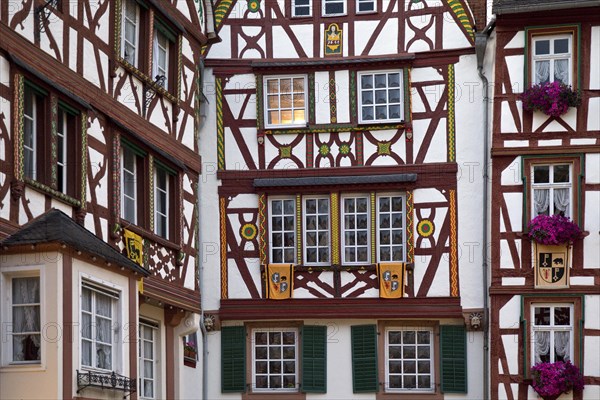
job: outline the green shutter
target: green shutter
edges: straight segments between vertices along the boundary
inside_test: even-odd
[[[377,357],[377,331],[375,325],[351,326],[352,355],[353,393],[366,392],[377,392],[378,388]]]
[[[228,392],[244,392],[246,384],[245,380],[246,372],[245,347],[246,341],[245,328],[242,326],[235,326],[233,327],[223,327],[221,331],[221,361],[222,365],[221,376],[221,388],[223,393]]]
[[[304,326],[302,329],[302,383],[301,388],[303,392],[326,393],[327,389],[326,336],[327,326]]]
[[[464,326],[460,325],[441,325],[440,330],[441,370],[441,391],[445,393],[467,393],[467,373],[466,342],[466,331]]]

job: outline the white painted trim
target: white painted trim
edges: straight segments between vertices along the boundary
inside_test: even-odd
[[[341,223],[340,225],[341,247],[340,251],[341,253],[342,265],[360,265],[369,264],[372,262],[371,257],[371,214],[370,193],[350,193],[340,196],[339,205],[340,219]],[[350,262],[345,260],[345,223],[344,200],[349,198],[365,198],[367,201],[367,229],[366,227],[367,235],[367,261],[358,261]],[[354,228],[355,233],[357,228]],[[356,247],[358,245],[352,245]]]
[[[263,110],[264,124],[265,128],[273,129],[278,128],[299,127],[303,127],[307,125],[309,120],[308,93],[309,89],[307,75],[305,74],[297,74],[293,75],[271,75],[263,77]],[[291,89],[293,94],[293,79],[303,78],[304,110],[304,121],[296,123],[286,124],[269,124],[268,119],[269,106],[268,99],[269,95],[268,90],[268,81],[277,79],[278,83],[278,96],[281,97],[281,79],[291,79]],[[279,111],[279,116],[281,113],[281,101],[278,102],[278,107],[271,109]],[[292,98],[292,119],[294,108]]]
[[[294,18],[305,18],[312,17],[313,15],[313,6],[314,8],[313,0],[308,0],[308,6],[309,13],[305,15],[296,15],[295,10],[296,12],[296,1],[298,0],[292,0],[291,9],[291,17]],[[303,7],[307,7],[303,5],[299,5],[298,7],[305,8]]]
[[[331,237],[331,198],[325,195],[314,195],[302,196],[302,209],[301,216],[302,220],[303,250],[303,264],[313,266],[328,266],[332,264]],[[306,214],[306,200],[321,200],[325,198],[328,202],[328,210],[327,214],[329,221],[327,229],[329,237],[329,243],[328,247],[329,251],[329,262],[307,262],[307,241],[306,236],[307,232],[305,220]],[[317,228],[317,246],[310,246],[317,248],[317,254],[319,248],[325,246],[318,246],[318,233],[324,231]],[[318,214],[318,203],[317,205],[317,212],[315,215],[317,218],[317,226],[318,224],[318,216],[323,214]]]
[[[398,69],[396,70],[378,70],[362,71],[357,74],[357,96],[359,124],[371,124],[394,123],[402,122],[404,119],[404,108],[405,104],[404,93],[404,76],[403,69]],[[375,102],[375,85],[373,82],[373,88],[367,90],[373,90],[373,101],[372,105],[374,109],[373,118],[372,120],[364,120],[362,110],[363,106],[362,99],[362,93],[363,89],[361,83],[361,78],[366,75],[374,76],[380,74],[386,74],[386,84],[385,91],[389,89],[387,80],[388,80],[387,76],[394,73],[399,74],[399,85],[398,89],[400,93],[400,101],[399,105],[400,113],[400,118],[389,118],[389,113],[389,109],[386,109],[387,119],[377,119],[375,112],[376,103]],[[388,99],[386,94],[386,101],[385,106],[388,107],[391,103],[386,102]]]
[[[272,201],[277,200],[289,200],[293,201],[294,205],[294,227],[293,231],[294,235],[294,259],[293,264],[297,263],[297,234],[296,230],[298,221],[296,221],[296,200],[294,196],[274,196],[268,198],[268,225],[269,229],[268,234],[268,261],[273,262],[272,252],[273,250],[273,243],[271,239],[273,234],[272,221],[273,214],[272,211]],[[282,232],[282,247],[276,247],[282,249],[283,252],[286,247],[284,246],[283,229],[283,219],[282,221],[282,230],[277,232]],[[281,256],[284,257],[284,251]],[[281,262],[286,263],[285,260]]]
[[[376,257],[378,262],[406,262],[406,217],[407,219],[406,210],[406,193],[378,193],[376,197],[376,221],[377,219],[376,228]],[[380,214],[379,205],[379,199],[382,197],[398,197],[402,198],[402,245],[403,249],[402,260],[398,260],[382,261],[380,259],[380,242],[379,244],[380,236],[380,231],[379,218]],[[390,230],[392,229],[391,226],[392,221],[390,219]],[[394,246],[391,243],[390,246]],[[391,208],[391,202],[390,205]]]
[[[253,392],[272,393],[294,393],[299,391],[299,370],[300,366],[299,344],[300,337],[298,328],[257,328],[251,330],[251,339],[252,367],[251,378],[252,390]],[[294,345],[295,349],[295,367],[294,371],[295,377],[295,387],[292,389],[280,388],[282,389],[260,389],[256,387],[256,341],[253,339],[256,332],[264,332],[268,334],[274,332],[279,332],[283,334],[285,332],[293,332],[295,335],[295,341]],[[267,354],[270,347],[267,343]],[[281,355],[280,361],[284,358],[282,353]],[[283,378],[283,369],[280,374]],[[267,373],[267,377],[272,374]],[[283,379],[282,381],[282,387],[283,385]]]

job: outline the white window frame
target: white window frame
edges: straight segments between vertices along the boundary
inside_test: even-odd
[[[353,194],[346,194],[342,196],[341,195],[339,209],[340,209],[341,229],[341,243],[342,263],[345,265],[363,265],[371,263],[371,214],[370,193],[355,193]],[[363,261],[350,261],[346,260],[346,230],[358,233],[358,228],[350,228],[346,228],[345,216],[347,215],[344,209],[344,201],[350,198],[356,199],[363,198],[367,200],[367,209],[366,213],[367,219],[367,226],[366,230],[367,234],[367,260]],[[355,243],[356,244],[347,246],[352,247],[356,248],[364,246],[360,246]],[[356,211],[353,215],[357,215]]]
[[[139,389],[138,391],[141,399],[153,399],[160,398],[160,394],[156,392],[159,390],[158,381],[158,367],[157,369],[159,350],[159,325],[157,322],[151,321],[145,318],[140,318],[139,327],[138,365],[139,376],[138,381]],[[144,361],[152,362],[152,378],[145,377]],[[145,396],[144,381],[152,381],[152,386],[153,396]],[[144,344],[147,342],[151,343],[152,349],[152,357],[150,358],[146,357]],[[144,338],[143,331],[148,329],[152,334],[152,338],[148,339]]]
[[[123,291],[121,287],[106,281],[87,274],[80,274],[79,291],[79,303],[78,314],[80,330],[79,345],[79,365],[82,370],[99,371],[103,372],[114,371],[118,373],[122,373],[122,338],[120,334]],[[97,340],[96,337],[96,327],[95,318],[96,314],[95,297],[95,292],[108,297],[112,297],[111,304],[111,369],[105,369],[96,367],[97,362],[95,352]],[[83,342],[84,340],[82,330],[86,328],[83,323],[83,292],[85,283],[98,289],[89,289],[92,293],[92,308],[91,339],[85,339],[92,342],[92,356],[90,361],[92,365],[87,365],[83,364]],[[90,312],[84,311],[89,314]]]
[[[347,14],[347,4],[346,0],[322,0],[322,16],[326,17],[337,16],[343,16]],[[343,4],[343,12],[339,13],[327,13],[326,11],[328,3],[329,4]]]
[[[313,0],[306,0],[308,1],[308,5],[297,5],[295,2],[299,0],[292,0],[291,8],[292,12],[292,17],[297,18],[303,18],[312,17],[313,4]],[[297,8],[299,8],[306,9],[304,8],[308,7],[308,14],[296,14]]]
[[[58,111],[57,130],[57,175],[59,179],[62,178],[62,188],[60,185],[60,181],[57,182],[57,189],[66,195],[68,184],[67,180],[68,176],[67,172],[68,158],[67,143],[69,139],[68,130],[68,120],[69,120],[67,112],[59,107]],[[60,146],[60,142],[62,139],[62,146]],[[62,130],[60,129],[62,124]]]
[[[169,216],[170,202],[170,174],[165,170],[159,167],[155,167],[154,172],[154,188],[155,192],[154,207],[155,216],[154,223],[154,233],[159,236],[169,240],[170,225],[171,223]],[[158,198],[162,193],[165,197],[164,209],[159,209],[159,203]],[[165,187],[159,186],[159,180],[158,175],[159,173],[164,174],[165,180]],[[164,225],[165,233],[159,232],[159,225],[158,223],[159,219],[164,219]]]
[[[364,71],[358,73],[357,87],[359,123],[364,124],[396,123],[404,121],[404,107],[405,103],[404,94],[404,73],[402,69],[396,70]],[[377,106],[375,98],[375,93],[376,89],[374,83],[372,88],[362,89],[362,77],[369,75],[373,76],[373,81],[375,75],[379,75],[381,74],[386,74],[386,104],[385,102],[387,118],[383,119],[378,119],[374,108]],[[388,85],[388,74],[399,74],[399,85],[398,89],[400,94],[399,103],[389,102],[389,98],[387,92],[391,89]],[[373,101],[372,105],[363,105],[362,91],[373,91]],[[389,118],[389,105],[399,105],[399,118]],[[373,119],[363,119],[363,106],[373,107]],[[383,102],[380,106],[384,105]]]
[[[568,81],[564,83],[572,86],[573,74],[573,34],[558,34],[556,35],[537,35],[533,36],[531,45],[532,47],[531,55],[532,53],[531,71],[532,83],[537,84],[536,65],[536,61],[549,61],[549,82],[551,83],[555,81],[554,68],[554,60],[568,59]],[[556,54],[554,52],[554,39],[568,39],[568,45],[569,51],[568,53]],[[536,42],[549,40],[549,54],[545,55],[536,55]]]
[[[555,362],[554,355],[554,349],[555,337],[554,333],[559,332],[570,332],[570,336],[569,343],[570,347],[569,352],[571,358],[570,362],[574,362],[574,342],[575,338],[574,331],[575,328],[574,313],[575,308],[573,303],[531,303],[530,315],[531,321],[530,337],[531,349],[531,364],[532,366],[536,364],[535,337],[535,332],[540,331],[550,331],[550,362]],[[570,310],[570,325],[554,325],[554,309],[560,307],[568,307]],[[550,308],[550,325],[535,325],[535,308]]]
[[[0,277],[0,319],[1,325],[11,329],[3,329],[0,333],[0,364],[4,367],[10,367],[14,366],[21,368],[28,366],[35,368],[43,368],[46,358],[45,352],[46,348],[44,340],[40,340],[40,351],[39,349],[40,360],[18,361],[13,361],[12,330],[12,283],[14,278],[26,278],[39,277],[40,312],[40,330],[46,325],[46,314],[44,300],[46,299],[45,280],[45,276],[43,267],[19,267],[3,267]]]
[[[122,145],[121,154],[121,217],[136,225],[137,225],[138,211],[137,203],[138,193],[138,186],[136,180],[138,179],[137,168],[137,159],[138,155],[131,149],[125,145]],[[127,218],[125,205],[127,201],[132,201],[134,205],[134,213],[133,218]],[[128,178],[132,179],[134,191],[133,197],[125,193],[125,183]],[[125,158],[126,152],[132,156],[134,160],[133,165],[133,170],[131,171],[125,168]]]
[[[385,329],[385,392],[404,393],[428,393],[435,392],[435,371],[436,367],[435,360],[435,347],[434,342],[436,339],[435,331],[431,328],[425,327],[389,327]],[[422,331],[426,331],[430,333],[429,346],[430,356],[429,354],[430,371],[429,375],[431,388],[427,389],[421,389],[417,388],[413,389],[393,388],[390,387],[390,374],[389,367],[390,363],[389,350],[390,345],[389,340],[389,332],[407,332],[414,331],[417,338],[417,332]],[[418,367],[416,364],[415,369],[415,378],[418,386]],[[406,374],[402,373],[394,373],[394,375],[399,375],[401,378]],[[404,354],[404,344],[401,344],[402,350],[402,354]],[[392,360],[400,360],[405,361],[404,357]],[[415,349],[415,357],[418,357],[417,349]],[[417,340],[415,337],[415,343]],[[423,373],[422,375],[427,375]]]
[[[406,259],[406,198],[405,194],[399,193],[381,193],[376,196],[376,244],[377,262],[404,262]],[[402,225],[401,229],[402,233],[402,260],[381,260],[381,255],[380,250],[381,246],[380,239],[380,232],[383,230],[380,225],[380,198],[384,198],[386,197],[390,198],[397,197],[402,198]],[[390,240],[390,244],[382,245],[390,248],[390,257],[392,258],[393,253],[392,249],[394,245],[391,237]],[[392,221],[390,219],[390,228],[384,228],[387,230],[392,231],[391,224]],[[388,214],[392,214],[394,212],[389,210]]]
[[[140,7],[135,0],[123,0],[122,21],[122,33],[121,31],[122,41],[121,45],[122,47],[121,52],[121,56],[124,60],[132,65],[137,67],[138,62],[139,48],[140,19]],[[129,42],[126,38],[126,25],[129,21],[134,27],[135,31],[135,43]],[[128,60],[125,54],[127,42],[134,48],[133,60]],[[127,6],[131,6],[135,7],[135,21],[133,21],[127,17]]]
[[[297,253],[297,234],[296,230],[298,221],[296,219],[296,201],[295,197],[287,196],[278,196],[274,197],[269,197],[268,201],[269,231],[269,259],[271,263],[282,263],[286,264],[290,263],[295,264],[297,261],[296,257]],[[282,230],[276,232],[283,234],[282,235],[282,245],[275,247],[272,239],[274,231],[272,222],[274,217],[272,205],[272,201],[292,201],[294,205],[294,211],[292,215],[294,219],[294,225],[293,230],[285,230],[284,218],[291,215],[285,213],[285,208],[282,203],[282,214],[278,214],[278,216],[282,217]],[[291,261],[285,261],[285,250],[292,248],[285,245],[285,239],[284,234],[287,232],[293,232],[294,238],[293,253],[295,258]],[[273,256],[273,249],[282,249],[282,261],[274,261]]]
[[[332,261],[331,256],[331,199],[327,196],[305,196],[302,200],[302,218],[303,240],[303,260],[305,265],[322,266],[331,265]],[[329,239],[329,244],[327,245],[329,260],[327,261],[308,262],[308,247],[317,249],[317,259],[319,259],[318,253],[320,248],[324,248],[326,246],[319,246],[318,241],[318,235],[323,232],[327,232]],[[317,219],[317,225],[315,230],[307,230],[306,218],[308,215],[306,207],[307,200],[317,200],[317,207],[316,214],[310,214],[311,216],[315,216]],[[326,214],[319,213],[318,208],[318,200],[327,200],[328,204],[328,210],[327,215],[328,221],[328,225],[326,230],[319,229],[318,224],[318,217]],[[307,234],[311,232],[316,232],[317,236],[317,242],[316,246],[308,246]]]
[[[554,199],[554,189],[569,189],[569,199],[570,199],[567,217],[572,218],[573,214],[573,163],[558,163],[540,164],[536,163],[531,165],[531,202],[532,218],[536,216],[535,199],[535,190],[542,190],[546,189],[549,190],[549,196],[548,215],[554,215],[555,210]],[[554,183],[554,166],[569,165],[569,182],[564,182]],[[549,167],[549,183],[535,183],[535,167]]]
[[[169,61],[170,41],[168,37],[157,28],[155,26],[154,30],[153,45],[152,79],[155,80],[157,76],[164,76],[165,78],[162,85],[164,88],[168,88],[169,68]],[[158,54],[162,51],[165,55],[165,65],[161,66],[159,61],[160,59]],[[161,46],[161,39],[164,39],[166,46]]]
[[[277,75],[265,76],[263,79],[264,91],[263,89],[264,105],[264,124],[266,128],[280,128],[304,126],[308,123],[308,82],[307,75],[302,74],[298,75]],[[279,121],[281,121],[281,110],[291,110],[293,119],[295,110],[304,110],[304,120],[297,122],[272,124],[274,123],[269,123],[269,111],[279,111]],[[293,79],[303,78],[303,85],[304,107],[295,108],[293,104]],[[288,94],[292,95],[292,108],[281,108],[281,80],[291,80],[291,92]],[[268,87],[269,81],[272,81],[277,79],[278,85],[278,107],[274,108],[269,108],[269,98]]]
[[[252,369],[252,373],[251,377],[252,381],[252,392],[275,392],[279,393],[286,392],[299,392],[299,374],[298,369],[300,365],[299,360],[300,357],[299,352],[299,330],[296,328],[258,328],[251,330],[251,335]],[[273,389],[257,388],[256,381],[257,376],[256,367],[257,358],[256,357],[256,345],[255,334],[261,332],[267,333],[267,337],[271,333],[275,332],[281,333],[282,337],[284,332],[293,332],[295,336],[295,341],[294,345],[295,351],[295,366],[294,370],[295,384],[295,388],[281,388]],[[272,374],[268,373],[259,375],[267,375],[267,381],[271,375],[280,375],[282,378],[282,387],[283,385],[283,375],[293,375],[291,374],[284,374],[282,365],[281,374]],[[271,356],[269,350],[271,346],[267,343],[267,357]],[[281,358],[278,359],[283,361],[283,349],[281,349]],[[280,345],[280,347],[283,347],[283,339]],[[271,361],[269,357],[267,362]]]
[[[356,0],[356,13],[359,14],[368,14],[377,12],[377,0]],[[372,10],[362,11],[360,11],[360,5],[363,4],[371,4],[373,8]]]
[[[39,124],[37,108],[37,96],[34,90],[26,85],[24,93],[25,98],[24,102],[31,101],[32,109],[32,115],[28,115],[26,112],[26,106],[23,107],[23,118],[31,123],[31,132],[27,132],[25,128],[25,120],[23,126],[23,161],[24,175],[33,180],[37,180],[37,146],[38,124]],[[27,167],[27,153],[31,159],[32,170],[28,174]],[[31,146],[27,146],[27,137],[31,134]]]

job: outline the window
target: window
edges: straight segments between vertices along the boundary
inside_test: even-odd
[[[357,0],[357,13],[364,13],[375,12],[376,10],[375,0]]]
[[[271,247],[271,263],[295,263],[295,258],[296,239],[295,234],[295,199],[275,199],[270,201],[270,217]]]
[[[40,288],[40,277],[13,277],[11,280],[11,288],[12,328],[11,333],[12,339],[11,343],[12,349],[11,363],[28,363],[39,362],[41,359],[40,349],[41,345]]]
[[[386,391],[433,391],[435,382],[433,374],[434,369],[433,362],[433,331],[429,329],[403,328],[388,328],[386,332],[385,341],[385,361]]]
[[[159,29],[155,29],[154,36],[153,66],[152,78],[162,86],[168,88],[169,55],[169,40],[165,34]]]
[[[116,337],[116,331],[115,305],[119,298],[119,292],[114,290],[85,280],[82,286],[81,301],[81,366],[110,371],[114,369],[115,355],[115,348],[118,341]]]
[[[306,92],[306,76],[293,76],[289,77],[265,77],[265,84],[267,96],[265,95],[266,127],[281,127],[305,125],[307,121],[306,114],[307,93]]]
[[[157,384],[156,380],[157,374],[157,349],[158,327],[155,323],[147,321],[140,321],[139,326],[139,385],[141,398],[148,399],[152,399],[156,398],[157,393]]]
[[[572,83],[571,77],[572,71],[572,35],[568,34],[561,34],[563,35],[539,36],[533,38],[532,71],[533,83],[537,84],[557,81],[569,85]]]
[[[296,329],[279,329],[257,330],[252,331],[252,350],[253,358],[252,387],[257,391],[297,391],[298,375],[298,351],[297,347],[298,333]]]
[[[305,244],[304,251],[304,256],[305,264],[312,265],[325,265],[330,263],[330,222],[329,217],[330,211],[329,202],[329,198],[304,198],[304,240]]]
[[[545,165],[533,165],[532,172],[532,188],[533,192],[532,201],[534,216],[542,214],[547,215],[552,215],[561,213],[568,217],[572,216],[572,181],[571,164],[547,164]]]
[[[533,303],[531,307],[532,317],[532,338],[533,342],[532,349],[532,365],[540,362],[573,361],[573,319],[573,304],[537,304]]]
[[[42,115],[38,112],[41,105],[41,99],[30,86],[26,86],[24,93],[23,128],[23,152],[24,176],[33,180],[37,180],[38,130],[42,124]]]
[[[346,0],[323,0],[323,11],[322,9],[323,16],[331,16],[346,15]]]
[[[370,250],[369,235],[370,230],[369,223],[369,198],[366,196],[358,197],[346,197],[342,199],[342,233],[343,263],[365,263],[369,262],[369,248]]]
[[[169,238],[169,211],[170,207],[169,200],[169,195],[170,191],[169,186],[169,175],[163,168],[155,168],[155,232],[157,235],[167,239]]]
[[[403,236],[404,228],[404,206],[405,202],[403,196],[397,196],[388,195],[378,197],[377,205],[378,225],[378,244],[379,254],[378,262],[396,262],[404,260],[404,240]]]
[[[312,0],[292,0],[292,17],[308,17],[312,15],[312,3],[311,5]]]
[[[122,191],[122,218],[134,224],[137,224],[137,195],[139,182],[137,178],[138,172],[137,174],[138,165],[140,162],[135,152],[130,148],[124,145],[122,149],[121,169]]]
[[[137,67],[140,30],[140,10],[139,6],[135,0],[125,0],[123,3],[122,52],[122,58],[130,64]]]
[[[367,72],[358,74],[360,92],[359,97],[359,109],[360,107],[359,120],[360,123],[379,122],[401,122],[403,119],[403,83],[401,71],[391,71],[387,72]]]

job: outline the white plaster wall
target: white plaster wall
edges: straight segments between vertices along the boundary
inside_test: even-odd
[[[588,100],[588,119],[587,124],[588,130],[600,130],[600,97],[595,97]],[[596,75],[592,73],[591,75]]]
[[[175,391],[175,398],[180,399],[197,399],[201,397],[202,389],[202,384],[201,373],[202,369],[201,358],[201,353],[195,369],[190,367],[184,366],[183,361],[183,336],[197,332],[198,348],[201,352],[202,341],[202,335],[199,329],[200,314],[187,313],[185,318],[181,322],[174,330],[175,348],[167,350],[175,353],[175,378],[176,382]]]
[[[52,14],[49,19],[49,32],[40,33],[40,48],[54,58],[55,58],[62,62],[63,54],[63,48],[64,34],[63,35],[64,26],[63,19],[57,18]],[[52,42],[50,41],[50,37],[52,37]]]
[[[384,25],[382,29],[369,52],[369,55],[373,55],[396,54],[398,47],[397,40],[390,40],[390,38],[398,38],[398,20],[390,18]],[[355,30],[358,34],[354,37],[365,36],[364,40],[368,41],[371,36],[368,36],[360,30]],[[363,46],[362,44],[363,49],[367,42]],[[379,21],[375,22],[379,24]]]
[[[600,153],[586,153],[585,158],[585,182],[588,184],[595,184],[600,183]]]
[[[524,31],[518,31],[508,43],[505,47],[505,49],[517,49],[524,48],[525,44],[525,35]]]
[[[442,18],[444,22],[443,27],[443,49],[458,48],[464,48],[471,47],[472,45],[467,38],[463,32],[460,25],[454,21],[454,16],[450,13],[444,13]]]
[[[330,124],[330,103],[329,98],[330,94],[329,89],[329,73],[319,71],[315,73],[315,102],[316,124]]]
[[[356,55],[362,54],[368,42],[379,22],[377,21],[355,21],[355,31],[362,33],[355,36],[354,47],[354,51]]]
[[[171,124],[173,109],[172,103],[167,99],[157,95],[158,99],[157,103],[151,111],[149,111],[150,113],[149,121],[158,128],[166,133],[169,125]],[[164,107],[165,111],[162,111]]]
[[[504,193],[503,195],[507,206],[509,219],[511,225],[512,231],[520,232],[524,229],[523,224],[522,216],[523,210],[520,206],[523,202],[523,193]],[[512,205],[519,205],[513,207]]]
[[[216,43],[211,46],[210,54],[209,58],[213,59],[217,59],[221,58],[225,59],[229,59],[232,57],[231,50],[231,28],[227,25],[223,25],[219,32],[219,36],[222,40],[220,43]]]
[[[273,42],[273,58],[297,58],[301,56],[298,54],[290,37],[281,26],[274,25],[272,28]],[[300,42],[306,41],[307,42],[311,42],[311,40],[303,40],[302,41],[303,37],[300,37]],[[255,57],[258,58],[262,58],[266,57],[266,53],[264,57]],[[307,56],[311,56],[309,53]],[[308,36],[303,38],[308,38]]]
[[[447,118],[441,118],[436,128],[432,138],[424,159],[424,163],[431,163],[446,162],[448,158],[447,155]],[[422,132],[424,137],[425,132]],[[415,155],[417,154],[415,151]]]
[[[584,247],[584,268],[600,268],[600,195],[600,191],[589,191],[585,193],[584,230],[589,232],[589,235],[585,237],[583,241]]]
[[[600,70],[600,26],[593,26],[591,29],[591,37],[592,39],[590,43],[590,71],[592,71],[589,77],[590,81],[589,85],[589,89],[600,89],[600,78],[599,74],[592,72],[596,70],[596,72]]]
[[[78,54],[77,47],[77,40],[69,40],[69,56],[68,65],[71,70],[76,71],[77,69],[77,58]],[[73,28],[69,28],[69,32],[70,38],[76,38],[78,34],[77,30]],[[76,13],[75,16],[76,19]]]
[[[518,335],[501,335],[502,341],[504,348],[505,353],[508,366],[508,371],[504,371],[505,374],[517,375],[519,371],[518,370],[518,366],[519,354],[522,349],[519,345],[519,339]]]
[[[505,329],[518,328],[520,319],[520,303],[521,297],[517,295],[512,297],[499,311],[499,325],[500,329]]]
[[[342,71],[335,71],[336,87],[336,93],[337,105],[336,109],[337,113],[337,123],[350,123],[350,81],[349,72],[346,70]]]
[[[22,22],[18,24],[14,27],[14,31],[19,34],[23,36],[28,40],[33,43],[34,41],[34,16],[33,7],[30,7],[29,12],[26,17]],[[24,3],[16,1],[12,1],[9,5],[8,10],[8,20],[11,21],[16,14],[22,12]]]
[[[299,42],[303,50],[307,57],[312,57],[314,50],[313,45],[313,41],[308,39],[313,37],[313,29],[312,25],[291,25],[290,28],[296,37],[300,38]]]
[[[45,211],[45,195],[31,188],[31,187],[26,186],[23,195],[27,200],[29,208],[33,217],[34,218],[44,213]],[[19,225],[23,225],[30,220],[23,207],[19,207]]]

